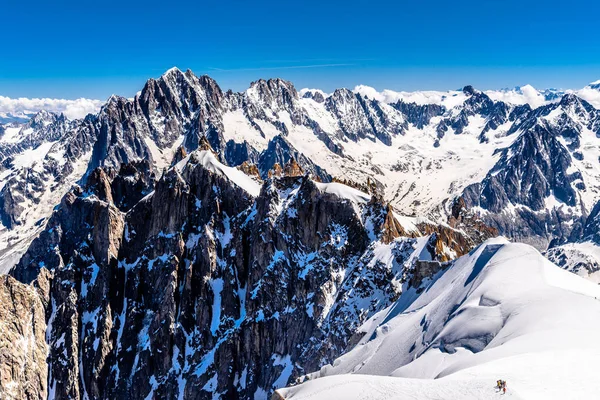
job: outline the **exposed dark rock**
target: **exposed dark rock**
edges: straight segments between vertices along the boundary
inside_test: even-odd
[[[29,400],[46,399],[48,392],[47,380],[48,372],[46,361],[47,347],[45,335],[46,331],[45,308],[40,295],[33,287],[19,282],[10,276],[0,274],[0,327],[0,391],[0,398],[8,400]]]
[[[111,181],[112,170],[96,169],[84,188],[75,187],[63,200],[39,237],[11,274],[24,282],[34,282],[47,297],[49,329],[48,383],[59,397],[82,398],[146,398],[150,392],[159,397],[174,398],[183,393],[184,398],[210,397],[215,392],[229,397],[252,398],[255,393],[270,393],[278,378],[290,382],[299,375],[328,363],[356,341],[355,332],[364,320],[399,297],[416,241],[408,238],[389,207],[374,198],[369,202],[339,195],[353,188],[327,189],[306,176],[294,176],[301,168],[291,160],[287,175],[267,181],[256,199],[224,176],[205,167],[205,153],[192,152],[185,163],[167,171],[148,194],[149,163],[122,166]],[[395,258],[391,264],[373,260],[377,240],[390,246]],[[375,296],[381,300],[365,308],[349,309],[346,304]],[[135,205],[128,204],[128,199],[138,199]],[[433,245],[431,258],[438,259]],[[49,270],[54,276],[45,280]]]

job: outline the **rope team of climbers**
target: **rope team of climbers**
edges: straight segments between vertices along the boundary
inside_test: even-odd
[[[504,394],[505,394],[507,389],[506,382],[507,381],[499,379],[498,381],[497,379],[497,385],[498,391],[500,391]]]

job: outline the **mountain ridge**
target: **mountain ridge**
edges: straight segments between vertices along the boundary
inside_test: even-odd
[[[263,179],[275,164],[283,165],[293,158],[299,162],[303,169],[328,182],[333,177],[360,182],[373,181],[400,212],[411,215],[425,215],[442,221],[449,212],[438,209],[439,205],[461,194],[462,189],[483,179],[499,149],[509,145],[519,131],[535,125],[541,109],[556,107],[560,102],[552,102],[532,110],[525,105],[516,105],[493,100],[484,92],[470,88],[453,94],[453,103],[447,105],[419,105],[405,102],[385,103],[346,89],[340,89],[316,100],[304,91],[297,92],[292,84],[281,79],[259,80],[252,83],[246,92],[223,92],[215,81],[207,76],[196,77],[190,69],[185,72],[173,67],[157,79],[150,79],[132,100],[112,95],[99,112],[62,129],[61,140],[67,149],[57,149],[57,159],[64,152],[76,154],[87,153],[93,142],[92,153],[85,174],[77,173],[70,181],[78,181],[100,165],[114,166],[145,158],[151,159],[156,169],[167,167],[178,146],[182,145],[189,151],[198,147],[201,137],[205,137],[217,153],[220,161],[234,167],[245,162],[257,164]],[[1,195],[4,225],[11,229],[18,224],[19,203],[37,197],[42,189],[27,192],[17,178],[11,182],[5,169],[2,179],[7,188]],[[524,219],[526,232],[517,236],[520,240],[530,240],[542,249],[557,235],[568,237],[569,233],[561,230],[539,231],[530,217]],[[42,143],[38,142],[0,143],[1,162],[11,167],[10,157]],[[438,183],[445,181],[438,190],[426,179],[414,179],[425,171],[432,171]],[[504,230],[502,221],[488,220],[489,224],[512,237],[513,233]],[[31,239],[20,233],[15,241],[25,244]],[[597,198],[586,200],[585,208],[590,211]],[[474,163],[470,173],[462,170],[465,162]],[[41,136],[50,147],[51,135],[42,132]],[[57,175],[52,166],[44,165],[47,174]],[[47,204],[40,217],[47,216],[52,204]],[[571,136],[581,134],[576,121]],[[572,157],[583,157],[582,152],[575,149]],[[575,98],[573,94],[565,93],[563,99]],[[556,132],[543,133],[549,140]],[[61,172],[54,179],[62,180],[65,173]],[[472,140],[471,135],[476,135],[481,145]],[[422,143],[415,148],[415,136]],[[575,213],[585,217],[583,208]],[[40,155],[47,161],[50,152]],[[79,170],[66,162],[66,168]],[[390,151],[398,145],[399,152]]]

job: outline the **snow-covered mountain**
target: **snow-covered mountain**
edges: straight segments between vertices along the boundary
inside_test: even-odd
[[[523,227],[509,229],[495,217],[485,220],[505,235],[534,244],[543,250],[555,237],[564,241],[570,234],[570,228],[555,220],[556,210],[569,208],[572,221],[587,214],[598,199],[594,158],[597,151],[593,136],[598,128],[598,115],[590,104],[573,94],[540,102],[541,93],[527,85],[514,91],[480,92],[470,87],[454,92],[377,92],[371,88],[357,87],[354,91],[339,89],[330,94],[315,90],[304,90],[298,93],[291,83],[278,79],[255,82],[243,93],[223,92],[211,78],[172,68],[157,80],[151,79],[133,100],[112,96],[98,114],[79,120],[58,119],[39,131],[24,125],[4,125],[0,147],[3,191],[0,198],[3,227],[0,235],[7,244],[0,255],[5,266],[13,264],[37,231],[27,224],[44,219],[71,184],[98,166],[117,166],[136,160],[149,159],[159,173],[168,164],[180,145],[190,152],[199,146],[200,138],[205,137],[216,152],[220,161],[228,165],[255,164],[263,179],[276,163],[283,165],[293,158],[307,171],[325,181],[335,178],[364,185],[371,182],[400,213],[445,222],[451,204],[466,188],[481,185],[491,171],[502,167],[501,153],[533,130],[546,129],[539,139],[551,146],[555,136],[581,136],[582,146],[559,144],[556,151],[564,154],[562,163],[572,181],[569,200],[553,194],[551,184],[537,194],[535,212],[543,211],[539,202],[546,202],[550,217],[521,218]],[[570,98],[591,110],[583,114],[558,116]],[[512,197],[507,207],[514,209],[531,208],[530,202]],[[57,196],[45,200],[44,195],[57,179],[62,186],[50,191]],[[21,177],[31,171],[32,163],[37,164],[31,184]],[[64,161],[66,171],[55,172],[54,159]],[[468,204],[476,212],[482,211],[485,219],[486,205]],[[593,84],[576,93],[599,92]],[[551,219],[548,228],[540,228],[540,218]],[[551,180],[556,178],[545,173],[540,179]],[[535,121],[545,120],[543,127]],[[27,211],[35,205],[36,212]],[[519,164],[518,170],[528,168]]]
[[[473,252],[480,243],[499,235],[531,244],[563,268],[595,281],[600,186],[600,111],[593,104],[594,83],[579,91],[538,91],[529,86],[509,90],[482,92],[470,86],[451,92],[379,92],[365,86],[326,93],[316,89],[298,90],[282,79],[257,80],[244,92],[223,91],[213,79],[173,68],[157,79],[150,79],[132,100],[112,95],[98,112],[73,120],[63,114],[41,111],[27,122],[0,124],[0,272],[11,272],[0,283],[0,297],[18,305],[0,315],[8,329],[0,332],[0,345],[20,340],[10,361],[1,362],[0,397],[100,399],[127,398],[268,398],[273,391],[329,364],[370,337],[364,330],[395,305],[426,300],[449,307],[467,295],[462,275],[442,293],[425,289],[477,264],[476,282],[498,268],[477,259],[487,246],[534,265],[541,256],[529,246],[490,242]],[[516,271],[509,272],[535,293],[548,289],[529,275],[546,274],[546,269]],[[427,324],[434,336],[448,324],[441,312]],[[409,364],[404,354],[398,360]]]
[[[420,286],[407,289],[397,302],[373,316],[359,329],[364,335],[353,349],[319,371],[299,379],[307,383],[278,391],[281,398],[306,399],[361,399],[365,398],[382,399],[494,399],[499,395],[493,383],[500,378],[507,381],[507,396],[516,399],[557,399],[596,398],[600,386],[593,373],[600,365],[600,347],[595,339],[600,325],[600,289],[597,285],[562,270],[548,261],[532,247],[496,239],[486,242],[473,252],[455,261],[445,270],[422,282]]]

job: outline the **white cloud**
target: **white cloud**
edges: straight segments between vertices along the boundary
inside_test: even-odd
[[[529,104],[532,108],[536,108],[547,103],[545,97],[536,89],[530,85],[525,85],[516,90],[501,90],[497,91],[493,90],[484,91],[492,100],[505,102],[511,104]]]
[[[407,103],[414,103],[422,105],[427,104],[440,104],[450,109],[464,101],[466,97],[462,91],[424,91],[406,92],[404,91],[398,92],[386,89],[380,92],[372,87],[364,85],[359,85],[354,88],[354,92],[373,99],[386,103],[394,103],[401,100]]]
[[[600,109],[600,90],[591,88],[590,86],[584,88],[573,92],[578,96],[585,100],[595,107],[595,108]],[[594,84],[596,83],[591,83]]]
[[[354,88],[354,92],[375,100],[386,103],[394,103],[400,100],[406,100],[407,96],[411,95],[414,93],[404,92],[396,92],[391,90],[385,89],[379,93],[375,88],[365,85],[359,85]]]
[[[105,101],[81,98],[74,100],[42,98],[18,98],[14,99],[8,97],[0,96],[0,114],[10,114],[14,116],[24,116],[33,114],[41,110],[51,111],[58,113],[64,113],[67,118],[73,119],[85,117],[88,113],[97,113]]]
[[[384,101],[384,97],[382,93],[378,92],[375,88],[365,85],[359,85],[354,88],[354,92],[366,97],[379,101]]]
[[[371,99],[374,99],[386,103],[392,103],[402,100],[408,103],[413,102],[419,104],[440,104],[450,109],[462,103],[466,97],[462,91],[432,91],[398,92],[390,90],[377,91],[375,88],[364,85],[359,85],[354,88],[354,93],[358,93]],[[487,90],[483,92],[493,100],[517,105],[524,104],[529,104],[533,109],[548,103],[543,94],[531,85],[525,85],[516,89],[506,90]],[[566,93],[573,93],[587,101],[595,107],[600,109],[600,90],[592,88],[588,84],[585,88],[577,90],[567,90]],[[592,85],[599,82],[589,84]]]

